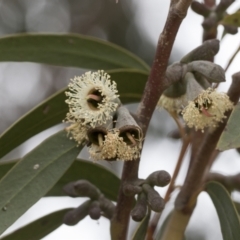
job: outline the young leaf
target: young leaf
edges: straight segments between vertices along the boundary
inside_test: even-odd
[[[92,37],[75,34],[21,34],[0,38],[0,62],[7,62],[12,61],[19,62],[34,62],[69,67],[77,67],[89,69],[102,69],[107,70],[119,68],[130,68],[142,70],[148,73],[149,69],[146,63],[130,52],[114,44]]]
[[[0,137],[0,158],[31,137],[44,130],[57,124],[62,122],[65,117],[68,110],[68,106],[65,102],[66,98],[65,93],[66,89],[63,90],[55,94],[27,113],[5,131]],[[122,70],[114,70],[108,72],[113,80],[116,81],[118,89],[122,103],[128,103],[135,102],[139,101],[147,79],[147,74],[143,72],[136,70],[130,70],[124,69]]]
[[[217,149],[221,151],[226,150],[233,148],[239,148],[240,146],[240,127],[239,123],[240,117],[240,104],[237,104],[234,108],[230,116],[226,126],[219,140],[217,145]]]
[[[37,240],[41,239],[56,229],[63,224],[63,220],[62,222],[63,216],[72,208],[68,208],[51,213],[32,222],[24,226],[5,236],[0,239],[3,240],[21,240],[19,239],[25,240]]]
[[[144,240],[147,232],[147,229],[149,221],[151,215],[151,211],[152,210],[148,209],[148,213],[147,214],[141,222],[138,227],[132,238],[132,240]]]
[[[226,25],[234,26],[239,27],[240,27],[240,11],[238,11],[230,15],[226,15],[221,22],[221,24]]]
[[[206,190],[207,192],[211,198],[216,209],[219,219],[221,227],[222,234],[224,240],[239,240],[240,238],[240,227],[239,218],[233,203],[226,189],[220,184],[216,182],[208,182],[206,186]]]
[[[75,142],[68,139],[64,130],[60,132],[50,137],[43,142],[29,153],[20,161],[1,179],[0,184],[0,234],[2,233],[12,224],[28,209],[51,189],[73,162],[82,147],[77,148]]]

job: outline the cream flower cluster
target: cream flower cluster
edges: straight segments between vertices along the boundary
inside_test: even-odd
[[[123,138],[119,136],[119,130],[117,129],[113,129],[107,133],[104,137],[105,138],[101,144],[100,145],[92,144],[89,149],[90,157],[94,160],[116,160],[114,159],[121,160],[127,160],[127,161],[136,159],[140,157],[141,142],[140,142],[134,146],[131,146],[126,143],[123,139]]]
[[[187,106],[182,112],[183,118],[186,123],[190,128],[194,127],[196,130],[200,130],[204,131],[204,128],[210,127],[208,128],[213,129],[218,126],[219,122],[223,122],[226,117],[225,112],[233,108],[233,104],[230,100],[226,93],[218,93],[215,89],[209,88],[207,90],[203,91],[198,96],[194,101],[190,101]]]
[[[118,98],[116,86],[115,82],[110,80],[110,76],[102,70],[100,70],[96,72],[87,72],[81,76],[71,79],[71,83],[68,85],[69,89],[66,93],[67,98],[66,102],[69,106],[69,111],[64,122],[71,123],[71,125],[65,129],[71,137],[79,144],[88,139],[87,138],[87,129],[92,128],[105,123],[112,118],[120,102]]]
[[[89,125],[92,127],[106,123],[107,120],[111,119],[113,114],[116,110],[119,104],[118,99],[119,95],[117,95],[116,83],[114,81],[110,82],[110,76],[102,70],[95,72],[87,72],[79,77],[75,77],[68,86],[70,91],[65,92],[68,98],[66,102],[69,106],[69,112],[67,116],[67,120],[73,120],[77,121],[81,120],[84,125]]]

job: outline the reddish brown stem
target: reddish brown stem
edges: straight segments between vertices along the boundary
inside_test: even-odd
[[[152,68],[147,82],[145,88],[142,99],[137,110],[137,119],[142,128],[145,135],[148,126],[153,112],[161,94],[172,82],[165,78],[165,72],[168,64],[168,60],[171,52],[174,41],[181,23],[187,13],[187,10],[192,0],[172,0],[171,3],[167,20],[158,42],[156,53]],[[125,182],[138,178],[138,174],[139,160],[129,162],[125,162],[122,175],[121,185],[119,191],[115,214],[111,222],[111,234],[112,240],[125,240],[127,233],[130,213],[133,203],[134,197],[129,197],[125,196],[122,190]]]

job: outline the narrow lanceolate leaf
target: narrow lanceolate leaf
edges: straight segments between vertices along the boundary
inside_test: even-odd
[[[63,190],[63,186],[70,182],[76,181],[82,179],[87,180],[96,186],[107,198],[116,202],[117,198],[118,191],[120,184],[120,180],[115,174],[98,164],[99,163],[84,160],[76,159],[71,166],[58,181],[45,196],[66,196],[66,194]],[[16,163],[21,160],[14,160],[12,161],[0,163],[0,180]]]
[[[44,130],[57,124],[62,122],[65,117],[68,110],[68,106],[65,102],[66,98],[65,93],[66,89],[63,90],[55,94],[30,111],[21,118],[16,122],[0,136],[0,158],[25,141],[31,137]],[[117,83],[117,87],[119,92],[122,103],[127,103],[136,102],[140,100],[147,78],[147,74],[143,72],[136,70],[117,70],[109,71],[111,78]]]
[[[7,235],[1,238],[1,240],[37,240],[41,239],[62,225],[62,220],[65,214],[66,213],[72,209],[70,208],[67,209],[59,210],[34,221],[26,225]]]
[[[16,62],[34,62],[69,67],[77,67],[89,69],[102,69],[107,70],[119,68],[132,68],[142,70],[149,72],[149,67],[142,60],[130,52],[116,45],[96,38],[75,34],[21,34],[0,38],[0,61],[5,62],[9,61]]]
[[[114,174],[97,163],[79,159],[76,159],[68,170],[64,174],[59,180],[45,196],[66,196],[66,194],[63,190],[63,186],[70,182],[76,181],[82,179],[87,180],[93,184],[108,198],[114,201],[118,200],[117,199],[117,195],[120,184],[120,179]],[[21,160],[12,160],[12,161],[0,163],[0,179],[18,162]]]
[[[73,162],[78,154],[81,148],[77,148],[75,142],[68,139],[64,131],[60,131],[60,132],[50,137],[43,142],[29,153],[20,161],[1,179],[0,184],[0,234],[2,233],[22,215],[28,209],[51,189]]]
[[[132,238],[132,240],[144,240],[147,232],[147,229],[151,213],[151,211],[152,210],[148,209],[148,213],[147,214],[141,222],[136,230],[136,232],[134,234]]]
[[[217,149],[221,151],[230,149],[235,148],[239,148],[240,146],[240,124],[239,126],[240,118],[240,104],[237,104],[234,108],[230,116],[226,126],[219,140],[217,145]]]
[[[235,12],[234,14],[226,15],[221,22],[221,24],[226,25],[234,26],[239,27],[240,27],[240,11]]]
[[[216,209],[219,219],[221,227],[222,235],[224,240],[239,240],[240,238],[240,227],[239,218],[237,212],[233,203],[226,189],[220,184],[216,182],[209,182],[206,186],[206,190],[207,192],[211,198]]]
[[[120,184],[120,179],[114,174],[97,163],[84,160],[77,159],[67,171],[61,178],[47,194],[47,196],[66,196],[66,194],[63,190],[63,186],[70,182],[71,182],[83,179],[87,180],[97,187],[108,199],[115,201],[117,200],[117,196]]]

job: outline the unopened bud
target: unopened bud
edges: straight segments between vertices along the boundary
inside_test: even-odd
[[[186,74],[186,66],[181,63],[177,62],[175,63],[174,63],[167,67],[166,74],[166,78],[170,80],[171,80],[172,83],[176,83],[180,81],[181,81],[182,77]]]
[[[156,171],[152,173],[147,177],[146,182],[147,183],[152,186],[156,186],[163,187],[169,184],[169,183],[171,179],[171,177],[169,173],[163,170],[159,171]]]
[[[219,49],[219,40],[214,39],[212,40],[208,40],[204,42],[203,43],[203,44],[198,47],[194,49],[182,58],[180,62],[183,63],[188,63],[194,61],[200,60],[211,61],[212,58],[218,53]]]
[[[101,217],[101,213],[100,204],[98,201],[94,201],[90,204],[89,209],[89,215],[93,220],[97,220]]]
[[[235,1],[233,0],[221,0],[220,2],[216,7],[215,11],[217,14],[221,14],[225,12],[230,5]]]
[[[140,186],[134,185],[130,183],[125,183],[123,187],[123,191],[126,196],[133,196],[140,193],[142,190],[142,188]]]
[[[73,209],[66,213],[63,219],[63,223],[65,223],[67,225],[71,226],[75,225],[80,221],[85,218],[88,214],[89,208],[91,201],[89,200],[85,202],[77,208]]]
[[[76,196],[84,197],[88,197],[92,199],[98,199],[100,192],[94,185],[89,182],[85,180],[80,180],[76,182],[72,182],[64,186],[64,191],[71,196],[77,197]]]
[[[194,76],[194,77],[199,84],[200,84],[203,89],[206,89],[212,86],[211,85],[209,82],[204,76],[197,72],[193,72]]]
[[[158,192],[153,189],[150,185],[146,184],[144,184],[143,187],[144,192],[147,194],[147,200],[150,207],[153,211],[157,212],[161,212],[164,208],[165,203],[164,202],[163,198],[160,196]]]
[[[203,4],[199,2],[195,1],[193,1],[191,5],[192,10],[198,14],[203,16],[206,17],[210,14],[210,9],[209,9]]]
[[[132,210],[130,214],[131,214],[133,220],[137,222],[143,221],[141,220],[146,216],[147,210],[147,197],[145,193],[140,193],[138,196],[138,198],[135,206]]]
[[[224,27],[225,32],[230,34],[234,35],[238,33],[238,27],[234,26],[226,25]]]
[[[111,219],[113,216],[115,209],[115,205],[109,200],[102,195],[101,197],[100,195],[99,201],[101,210],[104,212],[105,217],[108,217],[106,218]]]
[[[208,81],[213,82],[219,83],[220,82],[224,82],[225,80],[225,73],[224,69],[220,66],[211,62],[207,61],[196,61],[188,63],[188,71],[193,72],[197,72],[205,77]]]

